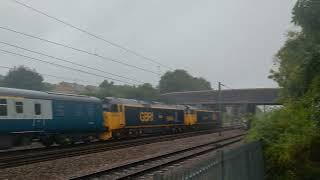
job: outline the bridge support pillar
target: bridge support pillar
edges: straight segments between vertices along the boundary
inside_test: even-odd
[[[254,104],[247,104],[246,107],[247,105],[246,111],[247,113],[254,114],[256,113],[256,105]]]

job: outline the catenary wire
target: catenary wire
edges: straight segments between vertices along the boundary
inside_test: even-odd
[[[1,26],[0,25],[0,29],[6,30],[11,32],[25,36],[42,41],[66,48],[71,49],[75,51],[83,53],[100,58],[101,59],[110,61],[126,66],[137,69],[147,72],[157,75],[161,75],[161,74],[154,71],[137,66],[131,64],[125,63],[116,59],[108,57],[103,56],[96,53],[92,53],[88,51],[80,49],[64,44],[52,41],[43,38],[37,37],[39,36],[32,35],[25,33],[9,28]]]
[[[35,58],[28,56],[13,52],[2,49],[0,49],[0,51],[4,53],[13,55],[22,57],[26,59],[27,59],[44,63],[52,65],[58,67],[66,69],[83,73],[91,75],[98,77],[102,77],[103,78],[120,82],[129,84],[134,85],[133,83],[117,79],[105,76],[100,75],[86,71],[70,67],[54,63],[50,62]]]
[[[102,37],[92,33],[88,31],[78,27],[72,24],[62,20],[49,14],[35,8],[31,6],[16,0],[11,0],[14,2],[29,9],[45,16],[56,21],[74,29],[75,29],[92,37],[102,41],[108,44],[121,49],[125,51],[135,55],[149,61],[159,65],[167,68],[168,69],[172,70],[174,69],[167,65],[165,65],[153,59],[147,57],[135,51],[122,46],[116,43],[109,41],[111,40],[106,40],[106,39]]]
[[[230,86],[223,84],[221,84],[222,86],[230,90],[234,90],[235,89],[230,87]]]
[[[53,75],[44,73],[38,73],[44,76],[51,77],[58,79],[65,80],[70,80],[75,82],[79,81],[92,84],[98,84],[96,83],[95,83],[88,81],[80,79],[73,78],[69,78],[60,76]],[[5,66],[1,66],[0,64],[0,68],[7,69],[11,70],[15,68]],[[29,68],[31,67],[26,67]]]
[[[0,41],[1,44],[3,44],[20,49],[37,54],[44,56],[61,61],[76,65],[82,67],[93,70],[97,71],[111,75],[126,79],[130,80],[135,82],[144,83],[144,82],[138,80],[132,79],[132,78],[119,75],[102,70],[88,66],[84,65],[68,60],[60,58],[55,57],[47,54],[35,51],[19,46],[11,44],[6,42]]]

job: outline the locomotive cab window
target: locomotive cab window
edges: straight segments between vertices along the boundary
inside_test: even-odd
[[[23,113],[23,102],[15,102],[15,105],[16,113],[20,114]]]
[[[103,104],[102,108],[103,106],[103,111],[109,112],[110,110],[110,106],[106,104]]]
[[[0,116],[7,116],[8,115],[7,104],[7,100],[5,99],[0,99]]]
[[[111,112],[118,112],[118,108],[117,104],[113,104],[112,106],[111,104]]]
[[[188,114],[195,114],[195,111],[193,110],[188,109],[186,112]]]
[[[34,111],[35,109],[35,115],[41,115],[41,104],[37,103],[33,106],[35,107]]]

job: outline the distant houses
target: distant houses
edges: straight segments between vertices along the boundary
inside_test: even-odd
[[[55,84],[53,90],[54,92],[58,92],[74,94],[92,93],[97,92],[99,89],[99,87],[90,85],[81,85],[76,83],[60,82],[59,84]]]

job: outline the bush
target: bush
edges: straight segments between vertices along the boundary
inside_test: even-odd
[[[252,127],[248,135],[248,140],[261,140],[264,146],[264,150],[267,167],[268,179],[312,179],[314,173],[312,168],[312,162],[310,159],[310,153],[313,145],[319,136],[317,133],[318,129],[316,121],[310,119],[310,109],[307,109],[303,102],[287,104],[281,109],[271,112],[253,120]]]

